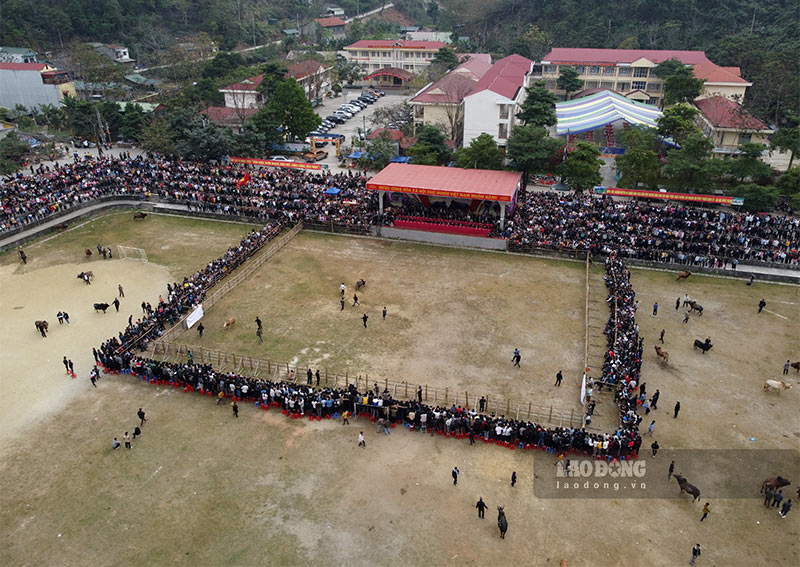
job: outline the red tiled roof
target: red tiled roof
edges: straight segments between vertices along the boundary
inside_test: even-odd
[[[738,67],[722,67],[708,61],[693,65],[694,76],[708,83],[729,83],[740,84],[746,86],[752,85],[740,76]]]
[[[694,100],[694,104],[712,125],[719,128],[729,128],[760,131],[769,129],[765,123],[753,116],[737,103],[727,98],[720,96],[714,96],[706,98]]]
[[[373,72],[363,78],[363,80],[369,80],[376,77],[383,76],[389,76],[401,79],[403,81],[409,81],[414,75],[411,71],[393,67],[384,67]]]
[[[28,71],[41,71],[48,66],[42,63],[41,63],[0,63],[0,69],[5,70]]]
[[[567,63],[588,64],[592,63],[603,64],[630,63],[642,58],[657,64],[670,59],[677,59],[686,65],[707,62],[707,57],[703,51],[657,50],[595,49],[591,48],[554,48],[541,59],[551,64]]]
[[[233,124],[239,124],[257,112],[257,109],[251,108],[239,108],[221,107],[211,106],[200,112],[204,115],[212,122],[216,124],[228,125]]]
[[[469,59],[460,64],[442,78],[432,84],[412,99],[412,102],[436,104],[458,103],[471,91],[473,87],[492,67],[490,54],[472,54]]]
[[[401,148],[408,148],[416,143],[416,138],[407,137],[398,129],[378,128],[368,135],[367,139],[371,140],[385,137],[388,134],[394,142],[398,142]]]
[[[344,48],[347,49],[351,48],[364,49],[372,48],[383,49],[393,47],[401,49],[439,49],[448,45],[444,42],[436,41],[418,41],[396,40],[368,40],[360,40]]]
[[[219,90],[242,91],[257,91],[258,87],[262,81],[264,76],[263,74],[251,77],[241,82],[226,86]]]
[[[317,72],[322,65],[320,62],[313,60],[308,60],[288,65],[288,75],[298,80],[302,78]]]
[[[519,89],[524,86],[525,76],[531,69],[534,62],[517,54],[513,54],[498,61],[482,76],[468,96],[485,90],[489,90],[509,99],[513,99]]]
[[[334,27],[345,26],[346,22],[340,18],[336,17],[328,17],[326,18],[318,18],[314,20],[323,27]]]

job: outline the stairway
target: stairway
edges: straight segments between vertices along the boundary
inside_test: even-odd
[[[607,139],[606,147],[616,147],[613,126],[612,124],[606,124],[605,127],[606,141]]]

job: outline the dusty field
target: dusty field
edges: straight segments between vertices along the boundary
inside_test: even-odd
[[[761,506],[756,486],[752,498],[711,498],[712,515],[700,524],[700,504],[685,498],[541,498],[534,495],[534,483],[553,480],[553,457],[424,436],[397,429],[387,438],[367,424],[289,422],[279,413],[244,407],[238,420],[211,400],[142,383],[128,376],[105,377],[94,390],[85,377],[91,345],[122,327],[122,321],[143,299],[154,300],[166,281],[200,265],[235,242],[248,227],[157,218],[165,232],[144,237],[122,221],[104,227],[109,244],[117,231],[147,250],[151,263],[93,261],[98,280],[91,288],[75,280],[75,251],[97,243],[75,231],[60,252],[58,239],[28,249],[35,262],[22,269],[6,257],[0,272],[3,413],[0,471],[6,490],[0,491],[0,565],[256,565],[306,565],[315,561],[361,565],[557,565],[562,557],[572,566],[665,566],[688,562],[691,547],[699,541],[704,551],[698,565],[796,565],[799,559],[800,511],[783,518]],[[433,356],[411,331],[428,308],[431,334],[453,357],[434,356],[430,375],[458,381],[462,363],[468,377],[495,366],[494,382],[516,396],[552,389],[552,365],[581,365],[582,270],[576,265],[357,239],[326,249],[331,238],[300,234],[293,256],[280,256],[228,298],[250,301],[255,291],[281,300],[261,316],[267,330],[279,324],[284,339],[257,345],[249,315],[235,349],[285,348],[286,358],[371,364],[399,364],[400,354],[382,350],[388,341],[408,349],[407,357]],[[638,321],[647,340],[644,371],[649,393],[661,389],[655,437],[664,448],[797,449],[800,430],[796,412],[800,383],[790,374],[794,388],[781,394],[761,392],[764,378],[780,378],[785,358],[800,359],[797,288],[697,277],[676,285],[672,274],[635,270],[633,282],[642,306]],[[339,320],[337,286],[343,277],[352,297],[352,282],[362,276],[369,282],[361,301],[372,315],[366,337],[353,307]],[[101,315],[90,310],[96,294],[113,293],[122,274],[131,310]],[[67,308],[73,326],[56,328],[46,340],[36,335],[31,320]],[[150,419],[132,451],[110,449],[111,439],[133,429],[141,405]],[[649,491],[678,490],[666,481],[666,452],[647,459]],[[701,302],[706,312],[684,326],[673,302],[686,291]],[[436,296],[415,282],[445,275],[460,265],[469,265]],[[666,330],[667,368],[655,363],[652,345],[662,327]],[[475,324],[451,317],[453,298],[476,309]],[[495,505],[505,505],[510,525],[506,540],[498,539]],[[59,357],[74,351],[79,380],[65,378]],[[710,335],[716,347],[704,356],[691,348],[691,340]],[[316,334],[326,340],[338,329],[339,351],[325,343],[301,352]],[[686,472],[702,490],[713,481],[700,468]],[[207,338],[220,339],[211,317],[222,317],[222,305],[207,316]],[[472,335],[488,336],[479,352],[463,351],[459,341],[481,342]],[[523,351],[522,370],[512,369],[508,360],[515,345]],[[480,495],[490,506],[485,520],[477,520],[474,505]],[[391,281],[404,281],[388,295],[375,289]],[[457,487],[453,487],[450,471],[456,465],[463,471]],[[368,449],[356,448],[356,434],[364,429]],[[377,314],[385,303],[390,310],[384,330]],[[611,397],[600,399],[598,412],[610,412]],[[180,241],[165,237],[175,226],[185,234]],[[754,314],[761,296],[769,303],[764,314]],[[313,303],[314,289],[324,290],[327,300]],[[682,403],[679,419],[671,419],[675,399]],[[520,475],[516,488],[508,486],[511,470]],[[395,370],[424,372],[425,363]],[[515,303],[497,301],[504,288]],[[573,338],[549,336],[575,328]],[[660,303],[659,317],[651,317],[652,302]],[[793,479],[792,496],[800,474],[780,472]],[[382,276],[392,258],[395,271]],[[542,308],[548,300],[557,317]]]
[[[481,395],[520,402],[526,410],[528,401],[545,406],[577,408],[577,383],[582,371],[585,271],[583,264],[370,239],[356,239],[303,231],[247,281],[209,310],[204,320],[205,331],[202,339],[194,329],[179,336],[179,342],[305,366],[376,379],[436,386],[462,397],[469,391],[472,404]],[[358,294],[360,306],[353,306],[354,282],[362,277],[368,284]],[[521,368],[512,367],[511,358],[515,347],[522,352]],[[561,388],[552,388],[557,370],[562,369],[566,379]],[[256,314],[264,323],[263,345],[256,336]],[[341,311],[339,286],[346,282],[345,308]],[[223,322],[235,315],[238,323],[231,329],[223,329]],[[361,316],[368,313],[368,328],[363,327]],[[380,313],[385,305],[389,314],[384,322]],[[507,405],[493,407],[504,413]]]

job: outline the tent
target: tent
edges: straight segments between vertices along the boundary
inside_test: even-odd
[[[400,156],[398,156],[393,158],[389,161],[392,163],[411,163],[412,161],[412,157]]]
[[[612,91],[601,91],[601,92],[577,99],[556,104],[557,126],[557,135],[572,135],[594,130],[617,121],[622,120],[634,125],[656,128],[658,120],[663,113],[655,106],[634,101]]]
[[[340,189],[335,187],[329,187],[324,193],[327,195],[336,195],[340,193]]]
[[[348,159],[360,159],[365,154],[362,152],[352,152],[348,157]]]

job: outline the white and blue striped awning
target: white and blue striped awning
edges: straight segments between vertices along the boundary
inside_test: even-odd
[[[620,120],[624,120],[632,125],[655,128],[662,113],[657,107],[632,100],[612,91],[601,91],[601,92],[577,99],[556,104],[557,128],[557,135],[578,134],[596,129]]]

